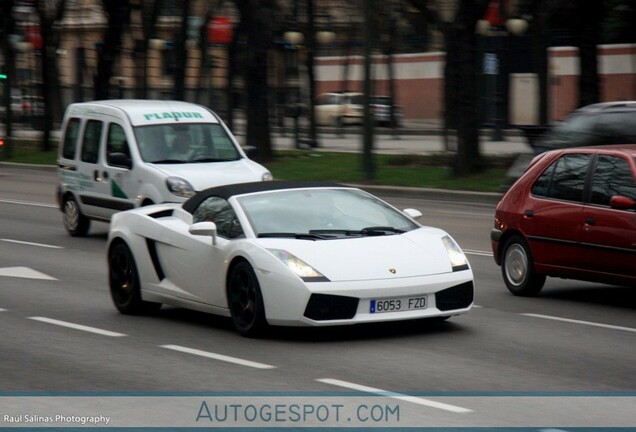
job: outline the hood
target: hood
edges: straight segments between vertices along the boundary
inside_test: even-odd
[[[191,184],[195,191],[201,191],[208,188],[228,184],[261,181],[264,173],[268,172],[266,168],[246,158],[235,161],[202,163],[176,164],[153,164],[154,167],[169,177],[173,176],[182,178],[186,180]]]
[[[450,273],[452,270],[448,254],[441,240],[446,233],[438,229],[425,227],[400,235],[392,235],[328,240],[260,239],[263,247],[283,249],[291,253],[311,266],[333,282],[370,280],[413,277],[445,273]]]

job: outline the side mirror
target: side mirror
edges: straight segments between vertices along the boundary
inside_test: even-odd
[[[244,145],[243,150],[248,158],[253,160],[257,158],[258,154],[258,150],[256,147],[252,146],[245,146]]]
[[[403,210],[403,213],[412,218],[416,220],[422,217],[422,213],[418,210],[410,208],[408,208]]]
[[[108,164],[112,166],[122,167],[129,169],[132,167],[132,161],[130,157],[124,153],[120,152],[113,152],[108,154]]]
[[[615,209],[622,210],[636,209],[636,201],[628,197],[622,196],[612,196],[610,200],[610,204],[611,208]]]
[[[215,245],[216,241],[217,228],[215,222],[199,222],[190,226],[189,231],[190,235],[207,236],[212,238],[212,244]]]

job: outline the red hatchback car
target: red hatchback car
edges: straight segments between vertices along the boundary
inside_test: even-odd
[[[529,296],[538,294],[544,285],[547,276],[551,276],[636,287],[636,145],[614,145],[585,148],[573,148],[550,151],[537,156],[523,175],[508,191],[497,206],[491,237],[495,262],[500,265],[506,286],[514,295]]]

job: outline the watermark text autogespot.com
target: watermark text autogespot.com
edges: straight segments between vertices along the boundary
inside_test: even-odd
[[[394,425],[400,422],[400,406],[396,404],[351,404],[323,403],[319,404],[305,403],[223,403],[202,401],[198,410],[195,421],[199,423],[207,423],[231,425],[260,424],[268,424],[272,425],[289,423],[306,424],[321,424],[328,423],[332,425],[356,423],[361,424],[381,423],[385,425]]]

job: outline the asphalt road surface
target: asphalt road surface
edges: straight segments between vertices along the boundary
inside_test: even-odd
[[[493,200],[382,193],[388,201],[400,208],[413,207],[423,212],[422,223],[446,229],[466,251],[477,279],[476,307],[468,314],[440,323],[414,322],[321,329],[276,329],[268,338],[257,340],[239,337],[228,319],[167,307],[152,317],[121,316],[115,309],[108,294],[105,251],[108,224],[94,223],[87,238],[70,238],[64,229],[55,201],[56,173],[0,165],[0,428],[23,423],[29,419],[17,416],[27,402],[34,404],[29,412],[48,412],[51,418],[69,392],[78,408],[86,395],[87,413],[113,412],[112,425],[143,425],[207,426],[225,424],[255,426],[445,426],[530,427],[539,429],[585,427],[636,427],[636,293],[633,289],[554,279],[548,281],[539,298],[518,298],[508,294],[490,250],[489,234],[494,210]],[[229,396],[239,399],[227,412]],[[138,408],[145,405],[145,415],[140,417]],[[125,402],[116,397],[123,392]]]

